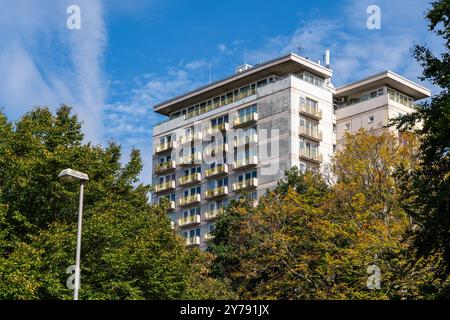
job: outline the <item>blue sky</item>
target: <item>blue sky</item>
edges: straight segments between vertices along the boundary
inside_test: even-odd
[[[134,145],[142,151],[145,164],[142,180],[149,183],[151,174],[152,126],[164,118],[152,112],[151,105],[209,82],[209,66],[212,65],[212,79],[217,80],[232,73],[235,66],[243,63],[245,50],[248,63],[255,64],[291,52],[297,52],[298,45],[304,48],[301,54],[315,60],[320,59],[327,48],[331,48],[331,60],[334,73],[333,83],[337,86],[383,70],[389,69],[415,81],[421,72],[420,66],[411,58],[410,49],[414,43],[426,43],[437,52],[442,48],[440,41],[427,31],[424,13],[429,6],[426,0],[364,0],[322,1],[288,0],[241,1],[133,0],[18,0],[14,1],[0,0],[0,69],[3,75],[0,80],[0,108],[13,120],[37,105],[47,105],[54,109],[61,103],[71,104],[85,124],[86,139],[102,144],[113,138],[124,146],[124,157]],[[381,30],[370,30],[366,27],[367,7],[373,3],[381,8]],[[67,7],[74,4],[81,8],[81,30],[70,30],[66,28]],[[430,86],[436,94],[438,89]]]

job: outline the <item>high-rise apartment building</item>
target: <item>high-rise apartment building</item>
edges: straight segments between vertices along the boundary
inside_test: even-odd
[[[330,161],[338,142],[342,142],[343,130],[356,130],[358,119],[373,117],[375,123],[385,121],[387,106],[387,117],[396,116],[395,112],[408,112],[408,103],[429,95],[429,91],[395,74],[388,72],[336,89],[331,84],[332,70],[293,53],[253,67],[246,65],[239,67],[234,75],[156,105],[154,111],[167,116],[167,120],[155,126],[153,130],[153,184],[155,188],[151,200],[156,203],[166,198],[169,202],[169,213],[174,225],[186,239],[186,245],[205,247],[214,227],[214,219],[232,199],[247,197],[256,205],[257,199],[269,189],[273,188],[284,175],[284,171],[296,165],[303,170],[317,170]],[[372,97],[372,91],[376,91],[376,96]]]

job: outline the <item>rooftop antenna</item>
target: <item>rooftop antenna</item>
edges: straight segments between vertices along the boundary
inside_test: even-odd
[[[324,57],[325,62],[325,66],[328,68],[330,68],[330,49],[326,49]]]
[[[304,49],[301,45],[300,43],[296,48],[298,52],[299,55],[301,55],[301,53]]]

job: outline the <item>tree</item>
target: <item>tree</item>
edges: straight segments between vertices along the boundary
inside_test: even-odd
[[[398,201],[400,195],[397,178],[394,174],[396,167],[413,168],[416,151],[414,139],[406,134],[400,142],[393,134],[385,131],[376,136],[360,130],[355,136],[347,135],[345,148],[336,154],[331,166],[335,184],[327,185],[321,175],[311,172],[301,173],[296,167],[286,173],[287,177],[277,188],[261,198],[256,210],[244,202],[233,203],[223,215],[219,217],[210,249],[215,256],[213,270],[215,275],[229,279],[232,287],[241,298],[274,299],[382,299],[423,298],[428,295],[424,290],[434,290],[433,274],[442,264],[440,257],[436,256],[429,260],[411,261],[413,247],[409,235],[411,229],[410,220]],[[380,290],[368,290],[367,285],[367,267],[377,265],[382,271],[382,285]]]
[[[450,275],[450,134],[450,97],[449,93],[450,81],[450,3],[445,0],[432,2],[432,8],[427,12],[426,17],[429,21],[429,30],[444,39],[444,51],[439,58],[433,54],[425,45],[417,45],[413,50],[413,55],[424,69],[421,79],[426,80],[442,88],[440,94],[433,96],[430,101],[419,105],[414,113],[399,118],[392,123],[402,130],[411,129],[418,120],[423,126],[415,131],[420,139],[420,160],[417,167],[410,171],[400,169],[398,174],[404,176],[402,187],[404,199],[414,199],[410,201],[405,201],[404,208],[413,219],[418,229],[415,240],[419,255],[423,257],[430,257],[437,253],[443,256],[445,266],[439,274],[443,280]]]
[[[200,265],[206,259],[201,252],[193,252],[186,249],[183,241],[171,228],[166,206],[151,205],[148,201],[149,186],[139,183],[138,177],[143,167],[139,150],[132,150],[128,164],[121,164],[121,147],[112,141],[106,148],[83,143],[81,125],[68,106],[61,106],[54,115],[46,108],[37,108],[25,115],[15,123],[8,122],[5,116],[0,115],[0,299],[71,299],[72,291],[66,288],[66,268],[74,263],[76,240],[78,193],[79,186],[61,183],[57,176],[60,171],[69,167],[88,173],[91,180],[86,184],[81,259],[81,299],[173,299],[182,298],[223,297],[227,295],[226,285],[202,272]],[[223,293],[214,289],[200,290],[213,282]]]

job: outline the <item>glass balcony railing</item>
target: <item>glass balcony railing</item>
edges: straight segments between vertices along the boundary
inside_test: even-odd
[[[220,132],[224,132],[229,130],[229,123],[223,123],[213,126],[211,126],[206,130],[205,135],[208,136],[214,135],[219,133]]]
[[[186,240],[186,246],[196,246],[200,245],[200,236],[195,236],[193,237],[187,237]]]
[[[170,141],[168,142],[167,142],[160,144],[156,146],[156,153],[160,153],[169,151],[175,147],[176,147],[176,143],[174,141]]]
[[[299,131],[300,135],[302,135],[314,140],[321,141],[323,137],[322,131],[318,130],[316,126],[316,128],[312,128],[303,126],[300,126],[300,130]]]
[[[222,196],[227,196],[228,194],[228,186],[221,186],[223,187],[219,187],[207,190],[206,192],[205,190],[205,198],[208,199],[209,199]]]
[[[304,148],[300,148],[300,157],[316,162],[322,162],[323,160],[322,154],[318,152],[311,149]]]
[[[252,134],[240,136],[235,139],[235,141],[234,146],[237,147],[246,145],[259,142],[258,141],[258,137],[257,133],[252,133]]]
[[[185,206],[199,203],[200,201],[201,203],[201,195],[199,194],[195,194],[193,195],[185,196],[179,199],[179,206]]]
[[[193,214],[186,217],[184,217],[178,220],[178,224],[180,227],[184,227],[196,225],[200,224],[201,220],[201,219],[200,215],[196,214]]]
[[[222,206],[221,208],[217,208],[212,210],[207,211],[205,214],[205,219],[207,220],[211,220],[216,218],[221,214],[224,212],[224,208]]]
[[[200,132],[196,132],[190,135],[184,136],[180,136],[179,139],[180,144],[184,144],[193,142],[194,141],[201,141],[202,139],[202,133]]]
[[[157,184],[155,187],[155,192],[157,193],[171,190],[175,189],[175,181],[171,180],[172,181],[167,181],[163,183]]]
[[[257,187],[258,183],[258,182],[257,178],[250,178],[252,179],[247,179],[237,182],[233,184],[233,190],[235,191],[239,191],[251,188],[253,188]]]
[[[176,169],[176,165],[175,161],[171,160],[163,163],[158,164],[155,169],[155,172],[159,174],[174,170]]]
[[[301,113],[314,118],[317,119],[322,119],[322,111],[317,107],[315,107],[301,103],[300,104],[300,113]]]
[[[256,122],[258,119],[258,115],[256,112],[252,112],[252,113],[247,114],[239,117],[235,119],[234,123],[234,127],[237,127]]]
[[[257,156],[249,156],[251,157],[240,159],[239,159],[233,163],[233,169],[238,169],[245,168],[251,166],[257,165],[258,161]]]
[[[226,164],[219,164],[221,165],[217,165],[213,168],[209,169],[205,171],[205,176],[208,178],[214,177],[220,175],[229,173],[228,172],[228,165]]]
[[[202,162],[202,156],[200,152],[196,152],[196,153],[184,156],[180,158],[180,165],[190,165],[201,164]]]
[[[201,173],[194,173],[196,174],[192,174],[184,176],[179,178],[179,185],[182,186],[190,184],[197,183],[201,182]]]

